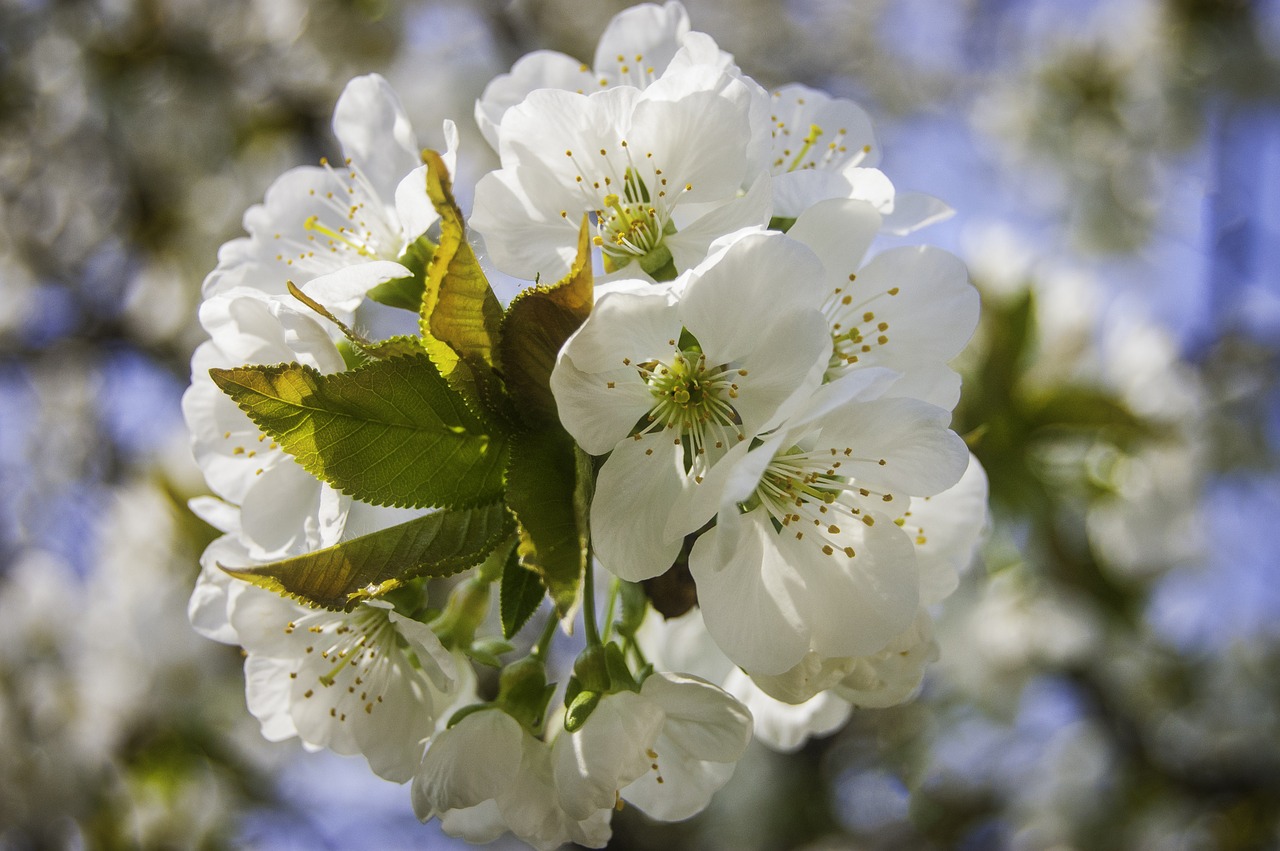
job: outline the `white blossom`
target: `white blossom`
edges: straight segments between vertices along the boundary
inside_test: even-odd
[[[309,474],[250,420],[231,398],[222,393],[209,376],[210,368],[234,368],[250,363],[299,362],[327,374],[345,369],[343,359],[327,332],[314,317],[290,305],[291,297],[269,297],[255,290],[239,288],[210,297],[201,305],[200,321],[212,338],[199,346],[192,358],[192,383],[182,399],[183,413],[191,433],[193,455],[215,495],[243,509],[237,527],[254,558],[268,560],[337,543],[351,500]]]
[[[609,839],[612,806],[581,810],[581,817],[572,817],[561,807],[553,777],[550,745],[530,734],[519,722],[498,708],[471,712],[433,738],[412,783],[412,797],[415,814],[423,821],[438,817],[445,832],[475,843],[491,842],[508,830],[534,847],[548,851],[570,841],[591,848],[603,847]]]
[[[702,523],[682,527],[671,509],[687,482],[702,476],[719,457],[764,429],[797,393],[813,386],[826,359],[830,339],[819,311],[797,303],[797,292],[786,285],[791,278],[822,273],[811,252],[781,235],[749,234],[667,287],[635,286],[602,294],[589,318],[562,349],[551,382],[564,426],[586,451],[595,454],[611,453],[601,470],[591,508],[592,539],[602,565],[623,578],[635,581],[663,573],[679,551],[682,537]]]
[[[376,74],[354,78],[343,91],[334,111],[333,130],[345,153],[343,162],[293,168],[277,179],[267,191],[263,204],[249,208],[243,220],[248,236],[229,241],[220,249],[218,264],[204,282],[205,298],[239,287],[252,287],[274,295],[286,292],[286,281],[293,281],[330,308],[346,313],[355,309],[371,287],[412,273],[399,262],[406,248],[439,219],[426,194],[426,166],[421,164],[419,144],[402,105],[385,80]],[[456,162],[457,130],[451,121],[444,122],[445,162],[452,174]]]
[[[705,628],[700,610],[695,607],[681,616],[667,619],[651,613],[643,622],[636,636],[647,658],[659,671],[683,671],[718,685],[739,700],[752,713],[754,737],[775,751],[789,752],[799,749],[810,737],[826,735],[843,725],[851,712],[851,704],[831,693],[820,693],[801,703],[786,703],[765,693],[721,651]]]
[[[496,150],[498,146],[498,128],[507,109],[521,102],[535,89],[559,89],[582,94],[622,85],[643,89],[669,70],[700,64],[729,67],[733,59],[717,48],[713,40],[704,33],[691,31],[687,12],[681,3],[670,0],[662,6],[645,3],[623,10],[609,22],[598,43],[591,66],[556,51],[538,50],[521,57],[507,74],[501,74],[488,83],[476,104],[475,117],[483,133]]]
[[[541,88],[504,114],[499,131],[500,169],[484,176],[477,185],[471,226],[482,234],[497,269],[516,277],[554,281],[566,274],[575,256],[579,226],[584,214],[593,214],[606,272],[627,267],[628,273],[664,276],[663,270],[686,271],[702,261],[714,239],[744,227],[765,225],[769,218],[769,186],[763,147],[755,144],[762,91],[752,82],[711,66],[696,66],[663,77],[643,90],[623,85],[588,94]]]
[[[905,497],[936,494],[958,481],[968,462],[963,443],[948,427],[948,411],[914,399],[883,397],[887,377],[878,370],[865,370],[819,388],[805,406],[757,445],[739,444],[689,494],[690,523],[715,517],[718,523],[697,540],[689,560],[707,627],[726,655],[753,674],[781,674],[793,668],[811,649],[821,658],[866,656],[878,651],[910,625],[920,602],[919,575],[911,539],[894,522],[895,506],[907,504]]]
[[[947,252],[932,247],[901,247],[889,249],[867,260],[867,252],[884,219],[865,202],[837,199],[820,202],[801,214],[787,235],[809,246],[823,263],[821,276],[795,277],[790,286],[802,288],[827,317],[833,345],[827,376],[828,380],[867,368],[882,367],[899,373],[890,395],[917,398],[951,410],[959,399],[960,380],[948,364],[965,346],[978,322],[979,302],[977,291],[969,282],[963,262]]]
[[[579,818],[595,809],[613,806],[620,799],[634,805],[653,818],[666,821],[685,820],[705,808],[714,793],[728,781],[751,736],[751,713],[728,693],[703,680],[671,674],[655,674],[644,680],[639,693],[626,691],[605,695],[579,730],[561,733],[551,746],[556,783],[564,810]]]
[[[459,679],[455,662],[428,626],[399,614],[385,601],[366,599],[349,612],[308,608],[254,587],[239,596],[230,613],[231,624],[245,650],[246,695],[250,711],[261,721],[263,736],[276,742],[296,735],[307,745],[327,748],[341,754],[364,754],[375,774],[400,783],[412,778],[422,756],[422,743],[434,733],[437,714],[454,702]]]

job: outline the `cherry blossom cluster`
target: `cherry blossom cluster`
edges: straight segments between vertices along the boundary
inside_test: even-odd
[[[352,79],[333,114],[343,160],[287,171],[245,216],[247,235],[226,244],[205,284],[200,320],[210,339],[195,352],[184,408],[197,460],[213,493],[191,507],[224,534],[207,548],[189,612],[199,633],[244,648],[247,701],[267,737],[364,757],[378,776],[411,786],[414,812],[473,842],[510,832],[537,848],[607,843],[612,812],[629,803],[656,820],[683,820],[701,811],[728,780],[752,736],[784,752],[842,725],[854,707],[886,707],[912,698],[937,651],[929,611],[952,591],[986,521],[986,478],[950,425],[961,382],[949,365],[975,330],[979,302],[961,262],[929,246],[872,250],[881,234],[905,235],[951,213],[932,197],[896,191],[883,172],[871,121],[858,105],[797,84],[766,92],[671,2],[627,9],[608,25],[590,65],[547,50],[530,54],[486,87],[474,115],[501,164],[475,184],[469,234],[487,268],[531,283],[506,312],[498,346],[467,272],[447,183],[459,154],[455,125],[445,122],[446,151],[423,153],[402,105],[379,76]],[[448,441],[490,425],[466,470],[425,468],[405,423],[395,381],[443,411]],[[370,300],[420,311],[422,335],[370,342],[352,330]],[[585,571],[557,573],[565,546],[541,515],[556,478],[567,478],[566,517],[577,516]],[[453,500],[454,482],[493,462],[499,490],[480,485]],[[347,473],[354,420],[371,472]],[[566,330],[519,305],[537,296],[554,317],[578,316]],[[578,652],[571,670],[555,671],[550,648],[556,640]],[[554,338],[538,385],[538,333]],[[586,307],[563,294],[587,280]],[[420,478],[433,497],[405,499]]]

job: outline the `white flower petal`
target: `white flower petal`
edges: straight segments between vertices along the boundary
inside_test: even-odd
[[[911,698],[921,686],[925,666],[939,657],[928,614],[921,610],[912,625],[879,652],[856,660],[850,672],[834,691],[841,698],[860,708],[882,708],[899,704]]]
[[[594,57],[594,68],[596,72],[620,70],[620,66],[638,66],[637,72],[649,67],[659,75],[664,71],[679,47],[682,39],[691,30],[687,12],[682,4],[673,0],[661,6],[647,3],[623,10],[609,22],[599,40]],[[618,74],[621,79],[626,79],[626,74]]]
[[[259,720],[263,737],[269,741],[284,741],[298,734],[289,711],[292,701],[288,666],[279,660],[260,656],[251,656],[245,660],[246,701],[249,711]]]
[[[488,799],[473,807],[448,810],[439,815],[441,826],[445,833],[451,836],[461,838],[471,844],[483,844],[492,842],[508,831],[508,824],[495,800]],[[424,821],[428,819],[419,813],[419,818]]]
[[[561,89],[574,92],[593,91],[599,86],[596,76],[580,62],[562,53],[548,50],[537,50],[522,56],[507,74],[498,75],[487,84],[475,107],[475,117],[483,135],[495,151],[499,150],[499,127],[507,110],[523,101],[532,91],[539,89]]]
[[[403,229],[405,248],[419,237],[425,234],[434,223],[440,219],[427,194],[426,189],[428,169],[426,164],[415,168],[402,178],[396,187],[394,196],[397,217]]]
[[[829,359],[831,348],[825,320],[816,310],[783,314],[760,332],[755,349],[746,352],[738,359],[740,378],[740,393],[734,404],[741,418],[743,432],[753,435],[776,424],[785,417],[817,387]]]
[[[626,440],[618,445],[600,470],[590,511],[592,536],[596,556],[604,567],[622,579],[635,582],[662,574],[670,567],[679,553],[683,535],[695,529],[667,528],[669,513],[682,488],[684,473],[681,457],[668,432],[664,432]]]
[[[713,68],[705,66],[665,78],[649,88],[635,106],[627,139],[637,150],[650,153],[666,174],[684,184],[672,184],[677,192],[684,188],[681,203],[695,204],[736,198],[739,188],[754,180],[758,169],[740,140],[751,138],[750,111],[751,90],[737,78]]]
[[[931,605],[942,600],[957,587],[958,572],[967,567],[972,560],[988,518],[987,504],[988,492],[986,473],[976,458],[970,456],[969,465],[957,485],[930,497],[912,499],[909,515],[902,518],[905,529],[914,542],[920,571],[922,605]]]
[[[718,526],[703,534],[694,546],[690,558],[690,568],[698,588],[700,605],[707,628],[723,652],[736,663],[750,670],[772,673],[787,670],[801,658],[809,647],[809,625],[797,610],[793,598],[801,589],[801,580],[791,565],[776,557],[776,549],[766,543],[776,534],[768,521],[748,516],[741,525],[741,538],[733,561],[726,564],[716,559],[717,537],[723,530]]]
[[[694,268],[706,257],[713,242],[722,236],[747,228],[765,226],[770,219],[772,208],[772,184],[767,176],[761,175],[754,180],[745,195],[719,204],[688,205],[679,212],[686,215],[692,209],[696,211],[678,231],[663,241],[670,251],[676,269],[682,271]]]
[[[645,293],[613,292],[602,295],[596,302],[588,319],[566,343],[563,349],[565,356],[571,358],[579,369],[610,370],[646,361],[669,357],[682,327],[681,315],[671,288],[650,288]]]
[[[483,236],[485,248],[494,265],[506,274],[529,280],[539,278],[550,282],[558,280],[569,270],[576,255],[576,240],[580,222],[580,215],[562,217],[556,212],[549,217],[543,212],[530,207],[517,170],[501,170],[487,173],[478,181],[475,192],[474,211],[469,222],[472,229]],[[573,210],[568,206],[561,206],[567,213]]]
[[[238,634],[229,620],[232,603],[245,584],[231,578],[219,565],[237,566],[249,563],[249,556],[243,543],[234,535],[223,535],[208,545],[201,557],[201,571],[188,605],[188,616],[193,628],[204,637],[227,644],[239,644]]]
[[[902,247],[888,250],[878,255],[859,271],[853,292],[859,300],[875,299],[867,306],[874,310],[877,320],[888,323],[887,343],[875,347],[861,358],[862,365],[883,365],[909,372],[909,365],[921,362],[947,362],[962,350],[976,327],[979,309],[978,293],[968,282],[968,275],[962,262],[948,252],[928,247]],[[891,289],[898,290],[893,296],[876,296]]]
[[[224,533],[238,533],[240,526],[240,511],[239,507],[216,497],[206,495],[194,497],[188,501],[188,507],[194,515],[206,523]]]
[[[337,313],[351,313],[363,302],[369,290],[387,281],[413,276],[412,272],[398,262],[383,260],[376,260],[345,267],[329,274],[316,278],[304,285],[302,289],[313,299]]]
[[[635,693],[625,691],[607,695],[600,700],[583,726],[573,733],[562,732],[553,743],[552,759],[555,782],[563,809],[574,819],[585,819],[595,810],[606,809],[614,805],[619,790],[649,770],[649,760],[645,752],[655,742],[663,722],[663,713],[657,704]]]
[[[419,147],[410,122],[399,99],[385,79],[375,73],[351,79],[336,104],[333,120],[334,133],[352,163],[368,180],[380,198],[389,201],[394,197],[395,187],[402,177],[419,165]]]
[[[659,753],[659,768],[646,773],[621,790],[620,796],[650,817],[662,821],[675,822],[690,818],[705,809],[714,793],[729,781],[736,767],[736,762],[713,762],[694,759],[677,752],[672,756],[666,757]]]
[[[913,399],[885,398],[847,405],[821,419],[822,431],[816,445],[842,455],[841,474],[855,478],[860,484],[896,495],[925,496],[940,492],[958,482],[968,463],[968,452],[962,440],[949,429],[950,412]]]
[[[928,226],[951,218],[955,212],[950,206],[935,197],[915,192],[903,192],[897,194],[894,200],[893,212],[887,215],[884,222],[884,230],[895,235],[905,235]]]
[[[742,757],[751,736],[751,716],[744,706],[722,689],[708,682],[688,676],[659,673],[647,678],[641,688],[641,695],[658,703],[666,717],[661,736],[692,758],[715,762],[735,762]]]
[[[551,386],[561,422],[582,448],[590,454],[601,455],[611,451],[618,442],[625,439],[654,403],[653,395],[634,367],[624,367],[608,371],[582,372],[563,352],[551,376]]]
[[[255,478],[242,500],[242,530],[256,559],[270,560],[305,551],[309,541],[318,542],[322,484],[295,463],[282,463],[274,466]]]
[[[789,290],[788,282],[794,278],[807,276],[822,277],[822,268],[816,256],[806,246],[776,234],[750,234],[732,244],[714,265],[703,268],[701,274],[691,278],[681,298],[678,308],[684,324],[698,339],[709,358],[719,362],[734,361],[759,350],[760,335],[788,313],[816,309]]]
[[[757,687],[745,673],[736,669],[725,683],[725,687],[742,701],[752,713],[755,738],[773,750],[783,753],[792,753],[800,749],[810,738],[825,735],[844,725],[852,710],[850,703],[830,693],[823,693],[799,704],[784,703],[770,696]]]
[[[879,162],[880,153],[870,116],[859,106],[850,100],[832,97],[824,92],[797,83],[781,87],[772,94],[771,110],[775,125],[773,152],[775,173],[797,169],[818,170],[838,168],[850,161],[865,166],[874,166]],[[821,133],[806,150],[803,141],[815,126]]]
[[[475,712],[465,717],[455,726],[441,732],[434,737],[413,780],[412,799],[415,814],[422,821],[452,810],[467,810],[495,798],[515,780],[520,765],[523,733],[518,722],[501,710],[492,709]]]
[[[826,556],[817,546],[795,539],[790,533],[775,535],[779,557],[794,565],[803,582],[803,591],[795,594],[796,604],[809,625],[813,649],[821,656],[863,656],[877,651],[908,626],[918,609],[918,575],[910,540],[888,518],[880,516],[872,527],[858,522],[838,540],[851,546],[856,554],[850,558],[838,549]],[[748,665],[742,666],[754,674],[755,670]],[[759,674],[776,673],[760,669]]]
[[[809,247],[820,259],[826,272],[825,278],[803,279],[796,285],[820,288],[819,300],[826,298],[834,288],[849,289],[851,278],[861,267],[866,251],[880,229],[881,217],[871,205],[862,201],[839,199],[821,202],[808,209],[797,218],[787,235]]]

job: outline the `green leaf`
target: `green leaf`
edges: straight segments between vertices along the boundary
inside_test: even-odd
[[[516,635],[537,610],[544,596],[545,591],[537,573],[522,566],[517,552],[513,549],[503,572],[500,591],[500,612],[504,637],[509,639]]]
[[[441,352],[441,373],[449,377],[457,360],[495,367],[502,315],[502,308],[491,288],[466,237],[464,218],[453,197],[446,167],[436,151],[424,151],[427,167],[426,191],[441,218],[441,239],[428,268],[421,307],[421,330],[424,338],[444,343],[453,355],[451,364],[448,354]]]
[[[370,299],[389,306],[417,312],[421,309],[425,287],[426,271],[436,250],[436,245],[424,235],[411,244],[398,261],[411,271],[413,275],[387,281],[372,288],[367,294]]]
[[[466,507],[501,498],[507,454],[506,437],[490,422],[475,413],[452,391],[425,355],[374,361],[348,372],[326,375],[299,363],[210,370],[214,382],[310,473],[351,495],[376,505]]]
[[[585,320],[593,306],[593,279],[591,265],[589,222],[584,215],[579,237],[577,257],[568,275],[553,286],[537,286],[524,290],[512,301],[504,320],[501,341],[502,360],[507,388],[525,418],[532,423],[559,423],[555,401],[550,389],[549,379],[560,349],[568,338]]]
[[[378,532],[348,540],[331,547],[264,565],[245,567],[220,566],[228,574],[264,588],[330,609],[349,609],[361,599],[378,596],[418,577],[444,577],[468,568],[478,563],[512,531],[510,515],[500,502],[472,509],[439,511]]]
[[[367,356],[381,360],[400,357],[424,357],[426,353],[419,338],[415,336],[399,335],[369,345],[361,350]]]
[[[372,358],[383,359],[392,357],[421,355],[426,353],[417,337],[403,336],[393,337],[383,341],[375,342],[367,339],[341,321],[324,306],[310,297],[290,280],[286,285],[289,292],[308,307],[338,327],[357,352]]]
[[[391,307],[418,312],[422,303],[423,293],[425,287],[423,278],[415,276],[408,276],[389,280],[377,285],[368,291],[367,296],[372,300]]]
[[[578,465],[575,458],[575,446],[567,434],[559,430],[517,433],[512,439],[511,458],[508,470],[507,504],[521,524],[522,540],[518,550],[522,566],[537,573],[552,599],[560,616],[566,615],[576,600],[588,557],[586,527],[575,504]]]

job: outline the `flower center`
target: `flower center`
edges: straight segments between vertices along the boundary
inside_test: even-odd
[[[666,204],[654,200],[646,183],[633,168],[629,167],[624,172],[622,183],[622,194],[608,193],[603,198],[604,209],[597,211],[597,225],[599,233],[594,242],[602,249],[605,268],[609,272],[621,268],[634,259],[638,260],[642,268],[652,275],[671,262],[671,254],[662,244],[664,238],[676,231]]]
[[[895,501],[894,494],[869,490],[840,475],[841,463],[854,457],[853,448],[810,450],[793,447],[787,451],[778,453],[769,463],[751,499],[742,507],[748,510],[760,505],[768,512],[779,534],[794,533],[796,540],[813,542],[828,557],[840,553],[849,558],[855,557],[851,533],[857,521],[872,527],[875,521],[858,503],[873,497],[886,504]],[[886,465],[886,459],[875,459],[875,464]]]
[[[564,152],[576,167],[575,184],[584,196],[587,211],[594,215],[597,231],[593,244],[602,249],[605,272],[613,272],[636,260],[644,271],[657,280],[672,280],[677,274],[670,251],[663,243],[666,237],[677,232],[671,217],[679,199],[693,188],[688,182],[677,190],[654,162],[650,152],[640,156],[634,155],[626,140],[620,140],[616,149],[600,148],[598,154],[583,157],[570,150]],[[561,218],[570,221],[569,209],[561,210]]]
[[[875,293],[869,298],[857,301],[853,295],[841,287],[836,287],[823,305],[823,311],[828,320],[833,343],[832,353],[825,376],[825,380],[833,380],[856,366],[862,358],[890,342],[890,323],[868,307],[883,296],[895,297],[901,291],[896,286],[882,293]],[[850,281],[854,280],[856,275],[850,274]]]
[[[308,191],[308,196],[322,207],[322,212],[310,215],[303,220],[301,233],[274,234],[278,249],[277,260],[318,275],[337,270],[361,259],[396,259],[401,240],[401,227],[389,217],[386,207],[368,178],[348,159],[341,170],[335,168],[325,159],[321,159],[324,175]]]
[[[772,117],[773,157],[771,172],[775,175],[804,170],[839,170],[851,165],[856,166],[870,155],[871,147],[866,145],[849,150],[848,127],[838,126],[832,130],[830,121],[841,120],[821,103],[810,103],[806,97],[795,97],[775,91]],[[813,119],[827,119],[826,126]]]
[[[386,677],[385,651],[397,647],[395,629],[384,610],[359,605],[352,613],[338,615],[327,611],[309,614],[287,624],[284,631],[287,635],[303,629],[311,635],[306,649],[302,664],[324,690],[343,685],[348,695],[339,702],[358,702],[366,713],[372,713],[376,705],[382,703]],[[340,717],[336,708],[329,714],[341,721],[346,721],[345,711]],[[303,695],[310,699],[315,692],[309,688]],[[303,671],[299,670],[291,675],[295,678]]]
[[[737,398],[739,389],[736,379],[746,375],[748,371],[725,364],[708,366],[705,354],[697,350],[677,349],[668,361],[656,360],[637,365],[641,375],[645,380],[655,403],[647,416],[649,424],[641,433],[652,433],[662,430],[672,430],[678,434],[673,440],[678,446],[685,439],[694,456],[704,455],[709,444],[714,449],[723,449],[728,442],[746,439],[739,428],[741,420],[731,401]]]

